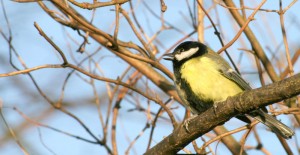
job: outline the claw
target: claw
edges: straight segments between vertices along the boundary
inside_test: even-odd
[[[184,119],[183,126],[188,133],[190,133],[189,128],[188,130],[188,126],[189,124],[191,119],[195,118],[197,115],[193,115],[192,117],[188,118],[185,120]]]
[[[214,113],[216,116],[217,112],[216,111],[218,106],[218,102],[216,102],[214,103],[213,104]]]
[[[184,121],[183,125],[185,129],[189,134],[190,132],[188,128],[189,123],[190,119],[189,117],[188,119],[184,120]]]

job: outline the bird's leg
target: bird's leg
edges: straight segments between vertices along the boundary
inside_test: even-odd
[[[190,133],[189,128],[188,130],[188,126],[190,122],[190,120],[198,116],[196,115],[192,115],[192,116],[184,120],[183,125],[183,126],[188,133]]]

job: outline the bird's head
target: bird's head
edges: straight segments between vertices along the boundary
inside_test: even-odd
[[[173,53],[168,53],[164,55],[164,59],[167,60],[173,61],[173,63],[178,62],[182,62],[189,59],[193,57],[200,56],[206,52],[207,52],[207,47],[203,44],[198,42],[192,41],[187,41],[180,44],[174,49]]]

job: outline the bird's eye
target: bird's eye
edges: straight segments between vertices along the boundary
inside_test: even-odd
[[[183,52],[184,52],[184,49],[182,48],[178,51]]]

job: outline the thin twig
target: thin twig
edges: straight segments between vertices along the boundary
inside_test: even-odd
[[[48,42],[58,51],[61,56],[63,60],[63,64],[68,64],[68,62],[64,54],[60,48],[47,36],[36,22],[34,22],[34,25],[39,32],[41,36],[43,36],[47,41]]]
[[[216,141],[221,139],[226,136],[231,135],[238,132],[249,129],[249,127],[251,128],[253,126],[259,123],[258,121],[255,121],[250,124],[236,129],[228,132],[224,134],[218,136],[212,139],[205,143],[201,146],[201,150],[204,150],[205,148],[206,147],[210,144]]]
[[[160,0],[161,6],[161,11],[164,12],[167,10],[167,6],[165,4],[164,0]]]
[[[5,125],[9,131],[11,135],[18,145],[22,151],[25,155],[29,155],[28,151],[26,149],[22,144],[18,138],[17,137],[15,133],[11,127],[10,127],[5,118],[2,112],[2,105],[0,108],[0,115]]]
[[[126,150],[125,153],[125,155],[127,155],[131,152],[129,152],[130,150],[138,139],[145,133],[146,129],[148,129],[150,126],[148,122],[147,122],[145,126],[142,130],[134,139],[130,144]]]
[[[116,17],[116,24],[114,32],[114,40],[117,45],[118,43],[118,38],[119,26],[119,22],[120,18],[119,13],[120,5],[118,4],[115,5],[115,11],[116,15],[115,19]]]
[[[216,34],[220,42],[224,49],[223,52],[224,50],[226,55],[229,59],[229,60],[238,74],[240,74],[239,70],[236,66],[234,62],[229,54],[226,49],[228,48],[224,48],[224,44],[221,38],[221,36],[215,25],[213,21],[209,15],[208,13],[203,6],[199,1],[200,0],[197,0],[198,5],[199,5],[202,10],[206,15],[210,21],[210,22],[212,25],[215,31],[214,33]]]
[[[155,129],[158,118],[162,115],[162,110],[163,110],[161,106],[155,116],[154,120],[152,122],[152,127],[150,131],[150,135],[147,148],[146,151],[150,149],[151,144],[153,136],[154,130]],[[172,102],[172,98],[169,98],[164,104],[167,105],[171,100]]]
[[[219,50],[218,51],[217,53],[221,53],[222,52],[229,47],[237,40],[244,30],[248,25],[250,22],[251,21],[253,20],[255,15],[258,11],[263,5],[266,1],[267,0],[263,0],[260,4],[252,13],[248,18],[246,22],[244,24],[239,31],[231,41],[229,42]]]
[[[102,7],[113,5],[119,5],[127,2],[130,0],[114,0],[106,2],[102,2],[94,1],[93,4],[85,2],[78,2],[74,0],[68,0],[68,1],[77,6],[84,9],[89,9],[89,10],[97,8]]]
[[[280,21],[283,38],[283,40],[285,47],[285,51],[288,64],[288,65],[290,76],[293,76],[294,74],[293,66],[291,61],[289,48],[287,38],[287,36],[284,23],[284,13],[282,9],[282,1],[280,0],[279,3],[279,7],[280,7],[279,11]]]
[[[24,119],[32,124],[50,129],[59,133],[61,133],[77,139],[82,140],[86,142],[92,143],[94,144],[98,144],[97,142],[89,140],[85,138],[83,138],[79,136],[74,135],[68,132],[66,132],[56,128],[43,124],[34,120],[33,120],[26,115],[22,112],[16,107],[13,107],[13,111],[14,110],[19,113],[19,115],[23,117]]]

